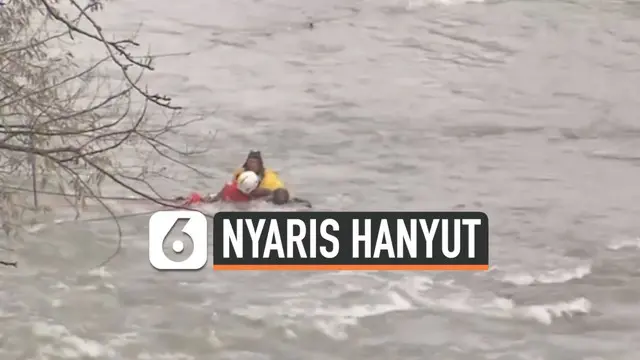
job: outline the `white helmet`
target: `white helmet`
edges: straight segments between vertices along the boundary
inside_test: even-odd
[[[238,176],[237,181],[237,185],[239,190],[245,194],[249,194],[259,186],[260,180],[257,174],[251,171],[245,171]]]

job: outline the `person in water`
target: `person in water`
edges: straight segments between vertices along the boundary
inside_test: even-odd
[[[290,198],[290,195],[283,182],[275,171],[265,168],[263,159],[260,151],[251,150],[249,153],[242,167],[234,172],[234,179],[243,171],[254,171],[260,176],[261,181],[257,189],[253,191],[250,195],[252,199],[264,198],[268,201],[276,205],[295,204],[302,204],[307,207],[311,208],[311,203],[306,200],[298,198]]]
[[[239,175],[245,171],[253,171],[259,176],[260,182],[257,189],[252,192],[250,196],[254,199],[270,196],[272,192],[278,189],[284,189],[285,185],[276,172],[270,169],[265,168],[263,159],[260,151],[251,150],[249,153],[244,163],[241,168],[236,170],[233,175],[233,179],[237,179]]]
[[[176,200],[187,200],[183,205],[188,205],[200,203],[227,202],[248,202],[252,200],[250,194],[257,189],[259,182],[258,175],[250,171],[240,173],[237,180],[227,183],[220,192],[215,195],[204,197],[197,193],[192,193],[188,198],[180,197]],[[312,208],[311,202],[298,198],[291,198],[287,189],[283,188],[279,188],[272,192],[265,200],[276,205],[300,204],[308,208]]]
[[[227,183],[217,194],[204,197],[197,193],[192,193],[188,198],[178,198],[175,200],[186,200],[185,205],[189,205],[199,203],[211,203],[220,201],[225,202],[248,202],[252,200],[250,194],[257,189],[260,182],[260,179],[256,173],[252,171],[245,171],[240,174],[232,181]]]
[[[268,201],[276,205],[295,204],[301,204],[309,208],[313,207],[310,202],[306,200],[298,198],[291,198],[289,193],[287,189],[283,188],[278,189],[274,190],[267,200]]]
[[[214,202],[218,201],[237,202],[244,202],[255,199],[264,199],[276,205],[295,204],[302,204],[307,207],[311,208],[311,203],[306,200],[298,198],[290,198],[289,193],[284,184],[275,171],[265,168],[261,152],[252,150],[249,153],[242,167],[234,172],[232,182],[228,184],[217,194],[213,196],[203,197],[195,193],[191,194],[188,198],[179,197],[175,200],[187,200],[187,204],[191,204],[201,202]],[[254,187],[253,181],[257,181],[258,185]],[[254,175],[247,175],[249,173]]]

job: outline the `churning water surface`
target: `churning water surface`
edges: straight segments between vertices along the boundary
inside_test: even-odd
[[[366,359],[637,360],[640,356],[640,253],[639,226],[640,124],[637,119],[640,89],[640,3],[628,0],[441,2],[397,0],[353,1],[231,0],[149,1],[112,1],[99,16],[108,31],[126,34],[143,24],[139,40],[157,54],[180,54],[159,58],[149,80],[155,90],[169,92],[193,114],[216,112],[185,135],[194,138],[207,131],[219,131],[209,153],[191,160],[217,177],[213,180],[175,170],[179,182],[162,184],[167,196],[197,190],[217,189],[252,147],[262,149],[269,166],[278,170],[297,195],[311,199],[319,210],[429,210],[464,209],[485,211],[491,219],[491,270],[483,273],[380,272],[216,273],[209,270],[184,274],[154,272],[147,261],[147,215],[121,220],[125,236],[122,254],[100,270],[85,272],[114,250],[114,226],[109,222],[72,222],[35,229],[21,251],[21,268],[0,271],[0,359]]]

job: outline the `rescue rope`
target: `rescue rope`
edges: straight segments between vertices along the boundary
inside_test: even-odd
[[[56,220],[49,222],[38,224],[47,226],[68,224],[74,222],[94,222],[114,220],[116,221],[127,218],[131,218],[146,215],[150,215],[158,211],[158,209],[152,210],[128,214],[111,215],[93,218],[83,219],[77,217],[73,219],[63,220]],[[174,201],[178,199],[157,198],[151,197],[147,198],[141,197],[106,196],[94,196],[86,197],[92,199],[108,200],[127,201]],[[77,195],[71,194],[60,192],[43,190],[37,192],[42,194],[58,196],[73,197]],[[3,185],[1,188],[19,192],[26,192],[33,193],[32,189],[7,185]],[[173,208],[180,209],[186,209],[182,204],[173,206]],[[204,215],[213,219],[213,215],[200,211]]]
[[[136,213],[119,215],[115,217],[111,216],[99,217],[98,218],[80,219],[58,220],[49,224],[51,225],[59,225],[74,222],[95,222],[113,220],[119,220],[127,218],[130,218],[147,215],[151,215],[159,210],[151,210],[149,211],[145,211]],[[207,217],[213,218],[213,215],[205,212],[199,211],[200,212]],[[175,208],[184,208],[178,206]]]
[[[160,198],[148,197],[150,198],[138,197],[109,196],[90,196],[86,198],[94,198],[102,200],[108,200],[131,201],[153,200],[166,201],[171,201],[175,199]],[[50,195],[70,197],[74,197],[78,195],[72,194],[52,191],[40,190],[35,193]],[[33,189],[29,188],[24,188],[6,185],[2,185],[1,188],[16,191],[33,193]]]

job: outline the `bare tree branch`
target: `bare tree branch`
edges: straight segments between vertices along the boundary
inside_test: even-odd
[[[167,178],[167,165],[174,164],[203,176],[208,176],[180,159],[205,152],[207,148],[182,150],[167,140],[167,135],[176,135],[184,128],[201,119],[184,119],[168,96],[150,92],[142,82],[145,71],[153,71],[153,56],[131,53],[139,44],[131,37],[108,40],[102,28],[90,13],[103,9],[102,0],[89,0],[85,7],[75,0],[63,3],[56,0],[16,0],[0,3],[0,224],[9,238],[19,238],[25,214],[37,214],[48,209],[38,198],[38,193],[58,193],[75,209],[77,219],[87,198],[95,199],[109,214],[116,224],[119,250],[122,232],[117,216],[104,201],[101,191],[105,184],[119,188],[121,193],[130,193],[159,205],[177,207],[155,189],[156,180]],[[92,60],[74,55],[79,39],[101,45],[104,52]],[[139,166],[123,166],[120,159],[130,160],[132,151],[137,155]],[[170,110],[173,114],[165,119],[156,116],[155,110]],[[33,204],[17,190],[30,189]],[[18,262],[1,260],[0,265],[16,266]]]

